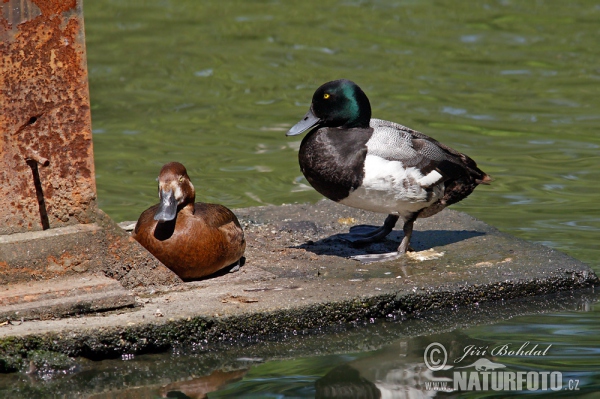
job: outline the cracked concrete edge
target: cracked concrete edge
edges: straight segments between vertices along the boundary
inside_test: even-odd
[[[208,346],[228,341],[253,340],[266,340],[296,331],[310,331],[373,319],[406,318],[445,308],[499,300],[507,300],[549,294],[561,291],[575,290],[598,285],[600,281],[591,270],[565,270],[562,274],[532,281],[507,281],[484,285],[442,286],[435,290],[409,293],[402,291],[338,301],[299,306],[292,308],[220,317],[195,316],[175,320],[151,322],[146,324],[82,330],[74,330],[22,336],[10,336],[0,339],[0,371],[7,372],[20,370],[29,353],[42,351],[57,352],[68,356],[81,357],[97,360],[119,357],[124,354],[138,354],[164,351],[176,346],[205,342]]]

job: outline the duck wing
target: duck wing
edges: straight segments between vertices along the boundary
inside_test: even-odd
[[[238,219],[232,211],[226,207],[220,204],[204,203],[197,202],[195,205],[195,218],[201,218],[208,227],[213,228],[218,228],[227,225],[232,222],[235,227],[241,228]]]
[[[466,155],[459,152],[422,133],[399,124],[393,122],[377,119],[371,119],[370,126],[373,130],[373,137],[367,144],[369,153],[391,161],[400,161],[404,166],[417,168],[425,176],[430,178],[423,180],[429,187],[442,182],[464,179],[471,181],[476,185],[482,183],[486,184],[490,181],[489,177],[477,167],[476,163]]]

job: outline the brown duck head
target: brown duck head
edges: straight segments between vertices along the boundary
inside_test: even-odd
[[[154,216],[154,220],[162,222],[170,221],[176,218],[177,212],[189,206],[192,214],[194,211],[195,191],[185,168],[181,163],[175,162],[171,162],[164,165],[161,170],[158,179],[158,187],[160,203],[158,208]]]

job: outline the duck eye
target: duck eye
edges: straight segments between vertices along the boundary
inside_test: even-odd
[[[323,97],[325,99],[329,99],[330,98],[330,94],[329,93],[325,93]]]

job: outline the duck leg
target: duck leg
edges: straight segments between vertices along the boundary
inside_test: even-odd
[[[394,228],[399,216],[390,214],[385,220],[382,226],[374,229],[370,226],[356,226],[350,229],[349,233],[340,235],[337,237],[354,244],[365,244],[375,242],[381,240],[387,236]]]
[[[229,273],[233,273],[239,271],[241,267],[245,264],[246,259],[242,256],[240,259],[231,265],[230,266]]]
[[[383,261],[387,261],[397,259],[404,255],[408,251],[414,250],[410,246],[410,240],[412,235],[414,222],[417,219],[418,213],[413,213],[405,222],[403,228],[404,236],[401,242],[398,247],[397,251],[388,253],[376,254],[359,255],[351,257],[353,259],[358,260],[362,263],[370,263]]]
[[[403,228],[404,236],[397,250],[398,253],[402,255],[408,251],[414,251],[410,246],[410,240],[412,236],[414,222],[417,217],[416,213],[413,217],[405,222]]]

